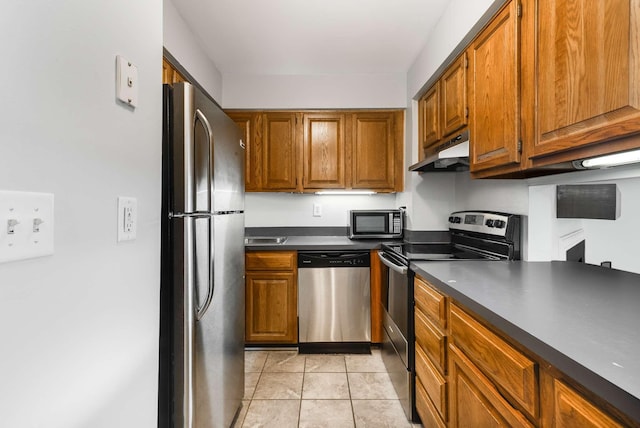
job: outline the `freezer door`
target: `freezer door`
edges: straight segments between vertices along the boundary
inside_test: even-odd
[[[209,98],[195,88],[195,109],[200,112],[208,121],[212,128],[212,145],[211,149],[213,162],[211,191],[213,195],[212,204],[212,211],[216,212],[237,211],[244,211],[244,159],[245,153],[244,144],[241,140],[241,134],[236,124],[215,104]],[[202,127],[202,138],[206,137],[205,127]],[[196,127],[196,137],[198,137],[200,127]],[[202,191],[198,187],[198,195]],[[203,169],[201,175],[206,174]]]
[[[212,227],[211,232],[212,252],[206,253],[204,242],[198,250],[204,259],[210,257],[213,268],[213,293],[208,309],[196,317],[194,333],[194,368],[195,428],[229,427],[241,404],[244,393],[244,232],[244,216],[241,212],[236,214],[215,215],[207,219],[197,219],[197,223],[202,221],[203,225],[196,228],[206,229],[210,226],[203,224],[211,222]],[[207,300],[204,287],[199,287],[195,304],[196,308],[203,308]]]

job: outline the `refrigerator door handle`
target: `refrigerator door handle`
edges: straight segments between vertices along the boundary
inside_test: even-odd
[[[202,124],[206,132],[207,136],[206,140],[207,144],[207,191],[207,212],[210,213],[212,209],[212,189],[213,183],[212,160],[213,132],[209,121],[204,113],[199,109],[195,109],[194,128],[198,120]],[[208,233],[207,256],[208,274],[207,295],[201,306],[195,308],[195,318],[197,322],[203,317],[211,303],[213,296],[214,287],[213,283],[214,279],[213,272],[213,249],[212,245],[213,233],[212,219],[208,218]]]
[[[214,288],[214,251],[212,243],[213,241],[213,230],[212,221],[214,221],[213,217],[208,217],[208,249],[207,253],[208,259],[208,280],[207,295],[204,302],[201,306],[196,308],[196,312],[195,316],[197,322],[201,319],[207,311],[211,303],[213,298]]]
[[[196,121],[200,121],[203,125],[207,134],[207,158],[209,161],[207,165],[207,202],[208,206],[206,211],[211,213],[212,207],[212,187],[213,183],[212,164],[212,156],[213,134],[212,128],[208,120],[204,114],[200,109],[196,109],[195,113],[194,124],[194,129],[195,127]],[[195,131],[194,134],[195,137]]]

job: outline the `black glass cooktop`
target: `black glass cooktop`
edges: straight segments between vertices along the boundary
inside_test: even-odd
[[[487,259],[487,256],[455,247],[453,244],[415,244],[405,243],[403,244],[384,244],[383,249],[389,250],[404,259],[413,261],[420,260],[462,260]]]

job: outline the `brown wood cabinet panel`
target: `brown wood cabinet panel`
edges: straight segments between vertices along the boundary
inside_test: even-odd
[[[419,379],[416,379],[416,408],[422,422],[422,426],[429,427],[446,428],[447,426],[445,422],[441,418],[438,412],[428,396],[426,391]]]
[[[262,118],[260,114],[248,112],[229,112],[227,113],[240,129],[245,146],[245,191],[257,191],[261,189],[262,173],[262,150],[261,146]]]
[[[520,163],[519,143],[520,139],[520,69],[519,65],[520,51],[519,39],[520,23],[517,13],[517,1],[511,0],[472,43],[469,55],[471,77],[470,126],[470,158],[471,163],[470,168],[472,172],[489,168]]]
[[[295,113],[268,112],[263,114],[263,132],[262,159],[263,171],[262,183],[263,189],[282,191],[295,191],[297,186],[296,135],[296,117]]]
[[[415,364],[416,366],[416,374],[441,418],[446,421],[448,419],[447,384],[445,379],[427,357],[420,346],[416,346]]]
[[[450,367],[449,384],[450,403],[449,422],[451,427],[534,427],[518,410],[512,408],[491,383],[456,346],[450,345],[449,360]]]
[[[451,64],[440,79],[441,95],[442,135],[444,138],[466,126],[468,109],[467,102],[467,54],[463,53],[453,64]]]
[[[554,411],[553,418],[555,427],[572,428],[613,428],[622,426],[588,401],[577,392],[557,379],[554,379]]]
[[[162,84],[170,84],[187,81],[183,75],[165,58],[163,56],[162,71]]]
[[[416,276],[414,280],[414,292],[416,305],[424,314],[428,318],[444,331],[446,327],[447,315],[447,299],[443,294],[438,291],[420,276]]]
[[[353,189],[369,189],[395,191],[395,165],[396,161],[395,138],[395,114],[391,112],[370,112],[368,113],[353,113],[352,118],[352,149],[351,160],[352,168],[351,175]]]
[[[379,259],[377,250],[372,250],[370,253],[371,268],[370,266],[370,292],[371,300],[370,304],[371,312],[371,343],[383,343],[382,310],[382,283],[386,278],[387,272],[386,268]]]
[[[640,132],[640,4],[639,0],[617,0],[599,1],[577,0],[552,0],[539,3],[537,10],[537,44],[536,48],[537,102],[538,109],[535,146],[531,156],[536,157],[552,154]],[[611,149],[604,145],[590,155],[606,153]]]
[[[345,188],[345,115],[338,113],[314,113],[303,115],[304,134],[303,163],[303,185],[305,189],[338,189]]]
[[[435,364],[442,374],[446,374],[446,353],[447,345],[446,336],[435,326],[429,321],[419,308],[415,307],[415,331],[416,341],[422,348],[431,361]]]
[[[451,340],[464,351],[468,358],[472,361],[497,385],[499,389],[505,392],[534,419],[538,417],[539,393],[536,363],[522,354],[477,321],[453,303],[450,307],[450,324]]]
[[[252,251],[245,254],[245,267],[247,271],[254,270],[265,270],[288,271],[295,271],[297,264],[297,255],[295,251]]]
[[[297,310],[296,276],[295,272],[275,272],[247,271],[246,276],[246,315],[245,340],[249,343],[297,343]]]
[[[440,83],[438,80],[419,101],[419,115],[420,119],[419,126],[419,132],[421,136],[421,154],[420,159],[425,158],[424,153],[425,149],[433,145],[439,141],[442,135],[441,129],[440,110]]]

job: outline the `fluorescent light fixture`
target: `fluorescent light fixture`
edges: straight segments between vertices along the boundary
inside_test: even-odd
[[[574,162],[574,167],[586,169],[594,169],[631,164],[640,162],[640,150],[631,151],[625,152],[602,156],[587,159]]]
[[[315,194],[320,195],[373,195],[377,193],[378,192],[373,191],[359,190],[338,190],[332,191],[329,190],[325,191],[321,191],[315,192]]]

